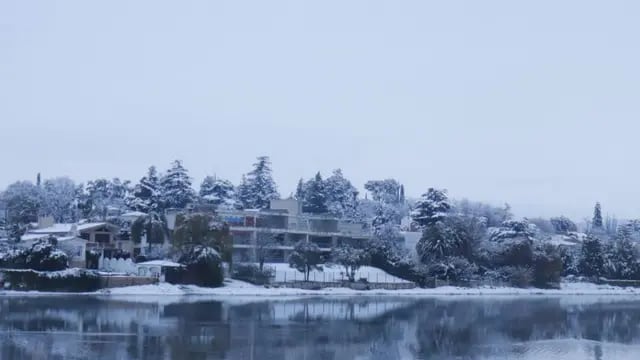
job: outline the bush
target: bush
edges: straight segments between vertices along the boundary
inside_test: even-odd
[[[274,270],[270,268],[264,268],[261,270],[259,266],[255,264],[236,264],[233,269],[232,278],[235,279],[249,282],[258,285],[262,285],[269,284],[271,280],[274,275]]]
[[[80,269],[70,269],[68,270],[53,272],[42,272],[31,270],[1,270],[4,283],[10,290],[35,291],[70,292],[91,292],[100,289],[100,278],[96,273],[88,270]]]
[[[539,288],[558,287],[563,270],[563,262],[560,253],[556,247],[550,244],[546,244],[534,252],[534,285]]]
[[[0,267],[4,268],[19,269],[30,269],[40,271],[56,271],[63,270],[68,268],[68,256],[63,252],[56,249],[52,242],[46,241],[41,241],[36,243],[29,249],[15,249],[9,250],[0,255]]]
[[[427,266],[428,275],[439,280],[447,280],[455,283],[466,282],[470,281],[473,276],[478,270],[478,268],[475,264],[471,263],[466,259],[462,257],[448,257],[441,260],[435,261]]]
[[[166,276],[166,281],[175,284],[190,284],[207,287],[218,287],[222,285],[224,280],[224,272],[220,255],[213,248],[198,245],[180,257],[179,262],[185,266],[185,268],[172,269],[167,271]]]
[[[522,288],[526,288],[530,287],[533,281],[533,271],[530,267],[522,266],[509,266],[499,269],[502,280],[506,281],[512,286]]]

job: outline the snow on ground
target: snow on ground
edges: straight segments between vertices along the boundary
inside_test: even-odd
[[[364,277],[368,282],[375,283],[407,283],[407,281],[391,275],[380,269],[368,266],[362,266],[356,273],[355,279],[358,280]],[[336,265],[330,266],[325,264],[322,271],[315,270],[310,273],[309,280],[316,282],[339,282],[347,279],[345,272],[344,267]],[[289,264],[281,263],[268,263],[263,266],[271,268],[275,271],[275,283],[283,282],[304,281],[304,274],[290,267]]]
[[[344,288],[327,288],[320,290],[310,290],[290,288],[267,288],[250,284],[235,280],[225,281],[225,286],[218,288],[204,288],[188,285],[172,285],[165,283],[154,285],[135,286],[100,290],[96,294],[113,295],[203,295],[226,296],[260,296],[269,297],[292,296],[374,296],[412,296],[416,297],[443,296],[530,296],[545,295],[549,296],[568,295],[640,295],[640,288],[626,288],[586,283],[563,283],[561,289],[542,289],[532,288],[526,289],[503,287],[489,287],[467,288],[447,286],[430,289],[378,290],[363,291]]]

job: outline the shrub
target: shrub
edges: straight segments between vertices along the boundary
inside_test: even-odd
[[[428,276],[441,280],[446,280],[454,282],[468,282],[478,270],[478,268],[475,264],[471,263],[466,259],[462,257],[449,257],[435,261],[427,266]]]
[[[236,264],[233,269],[232,278],[235,279],[249,282],[258,285],[264,285],[270,283],[271,279],[274,275],[274,270],[270,268],[266,268],[260,269],[259,265],[253,264]]]
[[[556,247],[550,244],[545,244],[534,252],[534,286],[542,288],[554,287],[559,284],[563,269],[563,262],[560,253]]]
[[[202,246],[199,245],[194,247],[188,252],[182,255],[179,260],[180,263],[185,265],[185,268],[172,269],[167,271],[166,281],[175,284],[190,284],[207,287],[218,287],[222,285],[224,280],[224,271],[222,265],[221,257],[216,250],[210,247]]]
[[[530,287],[533,281],[533,271],[530,267],[524,266],[507,266],[499,269],[499,273],[501,274],[501,278],[506,281],[512,286],[516,287],[525,288]]]
[[[0,255],[0,267],[4,268],[19,269],[30,269],[40,271],[56,271],[68,268],[68,256],[63,252],[56,249],[52,242],[46,241],[41,241],[36,243],[29,249],[15,249],[9,250]]]
[[[41,271],[58,271],[68,268],[68,256],[62,251],[58,250],[49,242],[38,242],[31,247],[25,260],[25,264],[26,268]]]
[[[13,290],[32,291],[74,292],[91,292],[100,289],[100,278],[96,273],[88,270],[80,269],[69,269],[67,270],[52,272],[42,272],[31,270],[1,270],[6,287]]]

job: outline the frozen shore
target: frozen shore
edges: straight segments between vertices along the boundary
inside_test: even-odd
[[[640,288],[627,288],[587,283],[563,283],[560,289],[543,289],[531,288],[525,289],[505,287],[490,287],[468,288],[447,286],[430,289],[419,288],[402,290],[369,290],[363,291],[344,288],[327,288],[320,290],[310,290],[290,288],[268,288],[234,280],[227,280],[224,287],[216,288],[205,288],[187,285],[173,285],[166,283],[154,285],[132,286],[128,287],[105,289],[90,293],[67,293],[4,291],[0,291],[0,296],[27,296],[50,295],[74,295],[161,296],[207,295],[214,297],[230,297],[234,296],[253,297],[325,296],[395,296],[420,297],[447,296],[554,296],[607,295],[640,295]]]

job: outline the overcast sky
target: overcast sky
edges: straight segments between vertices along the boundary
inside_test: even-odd
[[[67,175],[78,181],[117,176],[138,181],[151,163],[165,169],[172,159],[182,159],[197,184],[208,174],[216,173],[237,183],[258,155],[271,155],[275,176],[283,196],[293,192],[298,179],[339,167],[359,187],[369,179],[395,177],[405,184],[409,195],[417,196],[431,186],[447,188],[452,197],[511,204],[518,216],[565,214],[578,220],[590,215],[595,201],[603,202],[603,212],[625,217],[640,217],[639,150],[640,120],[640,1],[472,1],[201,1],[43,1],[2,0],[0,10],[0,188],[18,179]]]

